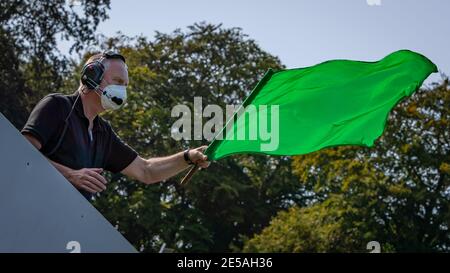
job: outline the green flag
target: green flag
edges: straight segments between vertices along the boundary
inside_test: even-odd
[[[402,50],[393,53],[376,62],[341,60],[328,61],[311,67],[276,71],[269,70],[244,102],[240,109],[211,143],[205,152],[210,160],[216,160],[232,154],[259,153],[274,155],[291,155],[306,154],[328,147],[342,145],[353,145],[372,146],[377,138],[383,133],[389,113],[399,101],[415,92],[430,74],[437,71],[437,67],[428,59],[422,55],[408,50]]]

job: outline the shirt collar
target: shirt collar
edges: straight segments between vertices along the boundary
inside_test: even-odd
[[[85,120],[87,124],[89,124],[89,120],[87,118],[84,113],[83,105],[81,97],[76,101],[76,103],[74,111],[80,117]],[[102,130],[102,126],[100,126],[99,121],[100,117],[98,115],[94,118],[93,125],[93,131],[100,130]],[[72,98],[71,99],[72,103],[74,103],[78,95],[78,91],[77,91],[68,97]]]

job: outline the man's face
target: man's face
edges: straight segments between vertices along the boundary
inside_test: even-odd
[[[128,73],[126,64],[122,61],[113,59],[114,60],[108,60],[108,63],[109,62],[105,71],[103,79],[100,85],[100,90],[103,90],[106,86],[111,85],[119,85],[128,86],[129,81],[128,77]],[[100,96],[96,96],[97,98],[97,102],[100,106],[101,104]],[[100,94],[98,95],[101,95],[101,91],[99,92]]]
[[[105,88],[108,85],[122,85],[127,86],[129,82],[128,75],[128,73],[126,65],[123,61],[112,59],[114,60],[109,60],[108,59],[109,63],[105,72],[104,77],[100,85],[101,89]]]

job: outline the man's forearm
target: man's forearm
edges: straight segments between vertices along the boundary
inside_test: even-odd
[[[71,171],[73,171],[74,170],[70,168],[58,163],[51,160],[47,158],[52,165],[66,178],[68,179],[70,175]]]
[[[107,180],[100,174],[104,170],[101,168],[85,168],[78,170],[74,170],[70,168],[59,163],[53,161],[47,158],[52,165],[76,188],[84,191],[92,193],[101,192],[106,189]]]
[[[186,155],[187,157],[185,161],[184,152],[180,152],[169,156],[156,158],[145,159],[138,155],[135,160],[124,169],[121,173],[146,184],[151,184],[165,180],[173,176],[186,169],[189,165],[186,160],[196,164],[199,168],[205,168],[209,166],[209,162],[207,160],[207,156],[203,154],[207,147],[208,146],[202,146],[194,149],[190,149]]]
[[[147,160],[146,175],[148,177],[147,181],[155,182],[164,180],[173,176],[186,169],[189,165],[184,159],[183,151],[173,155],[165,157],[151,158]]]

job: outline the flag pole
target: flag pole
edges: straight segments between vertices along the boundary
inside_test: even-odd
[[[216,138],[219,135],[223,134],[224,130],[228,127],[228,124],[234,122],[234,119],[237,115],[242,107],[245,107],[250,103],[260,90],[272,76],[275,72],[270,68],[269,68],[263,77],[258,83],[247,98],[244,101],[240,107],[226,123],[224,127],[222,129],[214,138],[208,147],[205,151],[206,154],[209,149],[211,149],[216,145],[218,145],[218,142]],[[180,183],[181,187],[187,184],[195,173],[199,170],[201,169],[196,163],[183,178]]]
[[[180,183],[181,186],[185,186],[191,179],[194,174],[201,168],[196,164],[194,165],[193,165],[189,171],[183,178]]]

